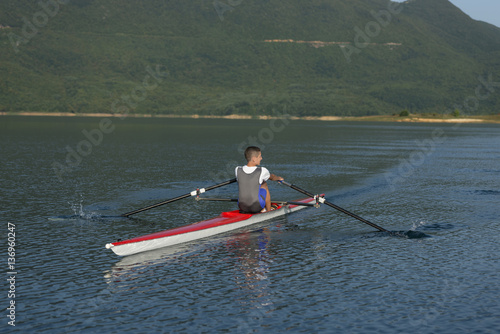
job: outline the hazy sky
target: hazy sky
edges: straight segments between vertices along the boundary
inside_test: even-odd
[[[500,28],[500,0],[450,0],[452,3],[474,19],[484,21],[495,25]]]
[[[453,4],[459,8],[465,13],[474,19],[490,23],[500,27],[500,0],[450,0]],[[403,2],[406,0],[393,0],[399,2]]]

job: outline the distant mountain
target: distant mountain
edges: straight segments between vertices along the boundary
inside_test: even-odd
[[[31,1],[21,0],[0,2],[0,111],[34,111],[88,113],[93,112],[124,112],[162,114],[248,114],[252,115],[271,114],[285,110],[299,116],[339,115],[348,116],[399,113],[403,108],[413,112],[446,113],[459,109],[464,114],[500,113],[500,29],[487,23],[474,21],[447,0],[410,0],[401,4],[383,0],[314,0],[310,1],[246,0],[153,1],[111,0],[51,0]]]

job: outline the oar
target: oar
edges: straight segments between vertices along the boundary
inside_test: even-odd
[[[150,206],[135,210],[121,215],[123,217],[128,217],[135,214],[163,205],[177,201],[191,196],[195,196],[210,190],[224,186],[233,183],[237,181],[236,178],[215,185],[204,188],[198,189],[184,195],[179,196],[168,200],[151,205]]]
[[[320,202],[321,202],[329,206],[346,214],[367,224],[383,232],[388,232],[387,230],[365,219],[338,206],[330,202],[325,200],[324,198],[320,198]],[[284,181],[277,181],[310,197],[314,197],[315,195],[292,184]]]

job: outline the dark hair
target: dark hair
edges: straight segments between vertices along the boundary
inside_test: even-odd
[[[248,147],[247,147],[244,154],[247,161],[248,163],[252,158],[254,156],[258,156],[259,152],[261,152],[261,149],[258,147],[254,146],[250,146]]]

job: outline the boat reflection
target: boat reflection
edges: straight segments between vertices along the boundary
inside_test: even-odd
[[[121,282],[133,279],[135,276],[145,274],[150,275],[152,266],[163,264],[174,261],[180,257],[186,256],[190,253],[196,252],[196,246],[191,243],[187,243],[178,245],[132,255],[121,258],[117,263],[113,265],[109,271],[105,272],[104,278],[106,279],[107,283]]]
[[[236,286],[240,292],[238,301],[246,311],[247,319],[261,319],[273,309],[273,303],[270,291],[270,283],[269,276],[272,269],[273,260],[270,251],[272,231],[266,227],[254,232],[242,233],[228,241],[227,248],[231,253],[235,259],[234,274],[234,281]],[[248,322],[243,318],[239,318],[238,331],[247,331]]]
[[[267,228],[263,228],[257,231],[241,233],[229,240],[226,245],[227,249],[233,256],[236,260],[235,277],[236,284],[243,289],[252,289],[258,282],[266,279],[270,268],[271,259],[268,248],[271,238],[271,231]]]

